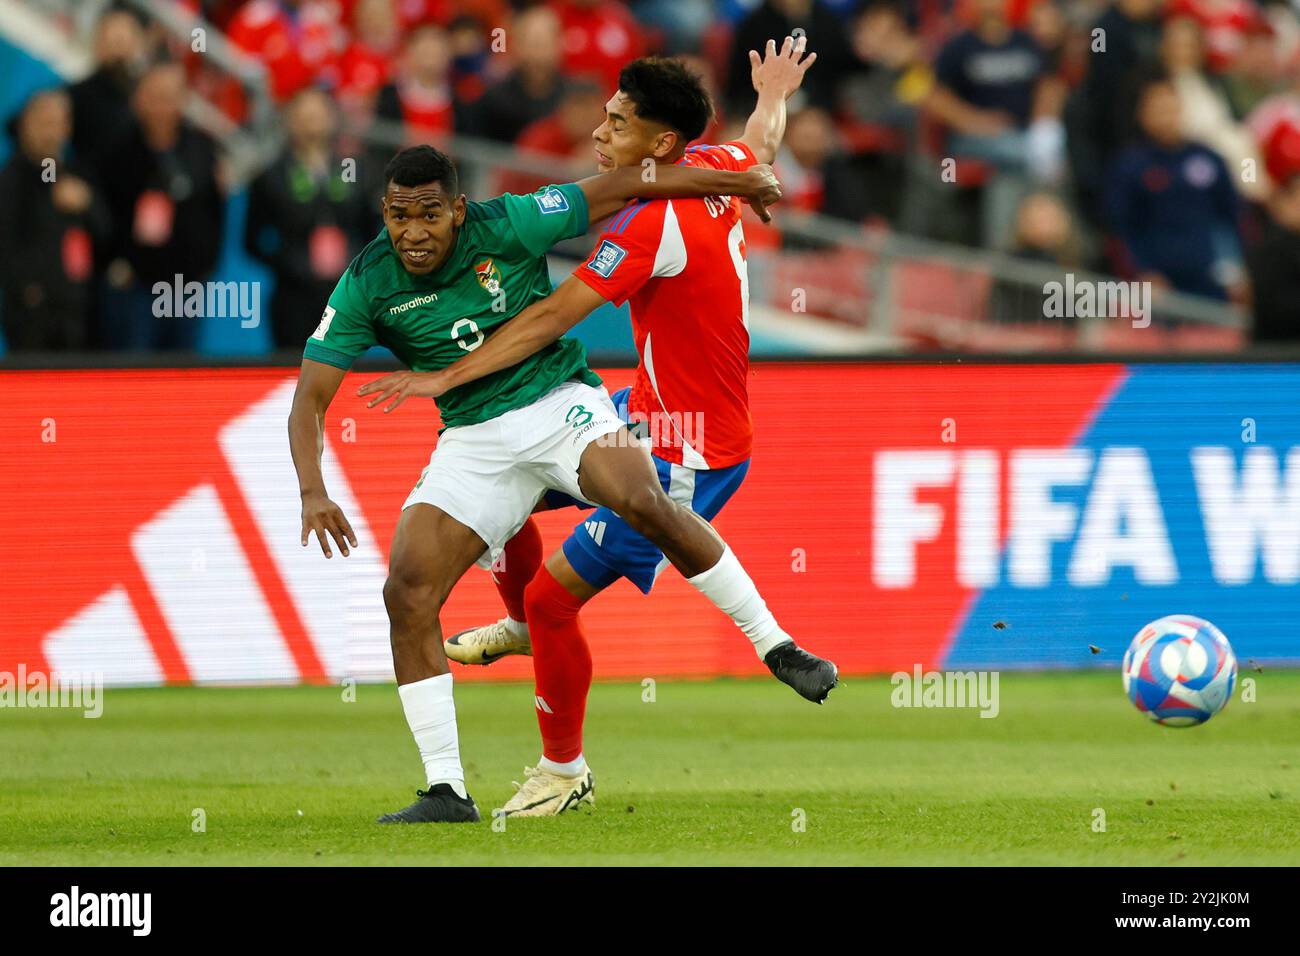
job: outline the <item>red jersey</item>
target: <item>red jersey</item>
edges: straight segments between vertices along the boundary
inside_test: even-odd
[[[371,97],[389,81],[390,65],[395,56],[392,52],[371,47],[359,40],[354,40],[344,51],[340,58],[338,68],[339,78],[338,93],[341,98],[350,98],[365,100]]]
[[[640,358],[629,402],[630,418],[648,423],[656,457],[696,469],[725,468],[748,459],[752,448],[752,425],[748,403],[748,284],[740,199],[725,196],[696,199],[656,200],[631,204],[613,218],[592,255],[573,274],[615,305],[629,301],[635,342]],[[757,163],[751,150],[739,141],[718,146],[704,145],[689,148],[679,164],[742,171]]]
[[[553,6],[561,21],[564,71],[569,76],[592,76],[608,88],[616,88],[619,74],[624,64],[641,56],[644,48],[641,29],[637,21],[622,3],[612,2],[577,4],[564,0]]]
[[[309,0],[296,9],[282,5],[274,0],[254,0],[238,10],[229,25],[228,38],[234,45],[262,61],[269,70],[272,95],[279,101],[286,100],[298,91],[324,78],[332,78],[344,37],[335,6],[323,0]]]

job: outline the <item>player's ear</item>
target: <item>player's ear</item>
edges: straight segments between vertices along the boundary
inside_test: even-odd
[[[466,214],[466,196],[462,193],[453,201],[453,224],[458,228],[462,226],[464,222]]]
[[[654,149],[654,156],[657,158],[663,158],[671,154],[679,143],[680,137],[675,131],[667,130],[660,134],[656,141]]]

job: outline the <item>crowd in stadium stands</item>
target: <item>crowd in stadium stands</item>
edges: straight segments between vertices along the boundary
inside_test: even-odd
[[[792,105],[787,138],[776,164],[789,206],[858,224],[1005,251],[1065,268],[1090,268],[1216,299],[1253,303],[1257,340],[1300,338],[1300,0],[561,0],[175,0],[220,28],[234,45],[264,64],[288,141],[282,154],[251,183],[244,246],[277,277],[271,318],[276,346],[295,349],[309,333],[337,274],[378,227],[373,175],[383,156],[365,153],[354,185],[339,178],[341,127],[398,130],[389,144],[471,136],[590,163],[590,134],[625,62],[648,52],[687,56],[715,90],[719,116],[705,137],[717,142],[736,134],[753,101],[747,52],[802,27],[819,59]],[[68,88],[35,94],[9,125],[15,148],[0,176],[0,287],[9,349],[156,349],[189,347],[187,324],[153,318],[149,290],[158,279],[204,279],[217,262],[229,184],[218,145],[181,115],[186,95],[195,90],[239,122],[250,107],[240,86],[130,9],[111,9],[96,26],[93,74]],[[512,172],[501,185],[516,192],[536,187],[538,179]],[[1019,306],[995,287],[991,309]],[[61,161],[56,183],[45,175],[50,157]]]

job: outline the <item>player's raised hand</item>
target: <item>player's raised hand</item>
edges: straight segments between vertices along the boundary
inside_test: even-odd
[[[311,531],[315,532],[325,558],[332,558],[330,543],[331,536],[345,558],[350,554],[349,546],[357,547],[357,539],[348,521],[340,508],[322,493],[304,494],[302,501],[301,545],[307,547]]]
[[[422,372],[400,371],[387,374],[360,387],[357,392],[358,396],[375,395],[367,404],[367,408],[372,408],[390,398],[393,400],[383,409],[385,413],[392,412],[409,397],[437,398],[450,389],[440,372]]]
[[[780,93],[786,100],[801,86],[804,75],[817,58],[816,52],[805,55],[807,43],[807,35],[800,35],[797,40],[787,35],[779,53],[773,40],[768,41],[763,56],[753,49],[749,52],[752,82],[756,91],[761,95],[766,91],[770,93]]]
[[[772,218],[766,207],[777,203],[782,197],[781,185],[770,165],[758,164],[749,168],[745,173],[752,181],[752,186],[744,193],[740,195],[741,200],[749,205],[764,223],[770,223]]]

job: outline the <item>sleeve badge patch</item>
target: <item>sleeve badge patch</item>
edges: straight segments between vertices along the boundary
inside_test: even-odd
[[[550,187],[532,195],[542,215],[547,215],[568,212],[570,208],[569,202],[563,193],[557,187]]]
[[[606,238],[601,244],[592,258],[587,264],[587,267],[602,277],[608,279],[614,271],[627,255],[626,250]]]

